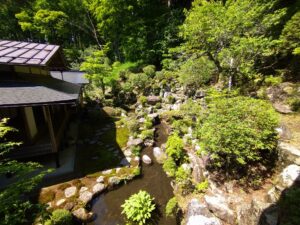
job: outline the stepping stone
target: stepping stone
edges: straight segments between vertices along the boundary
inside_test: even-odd
[[[152,162],[151,158],[147,155],[143,155],[142,157],[142,161],[146,164],[148,164],[148,165],[152,163]]]
[[[99,194],[100,193],[105,189],[105,185],[101,183],[97,183],[99,184],[95,184],[93,187],[93,193],[95,194]]]
[[[66,188],[64,192],[66,198],[69,198],[75,195],[77,191],[77,188],[73,186],[72,187]]]
[[[92,193],[88,191],[83,191],[85,192],[80,193],[79,200],[80,200],[86,204],[91,201],[91,200],[93,196],[93,195]]]

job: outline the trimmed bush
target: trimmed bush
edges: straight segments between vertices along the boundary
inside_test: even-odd
[[[209,105],[210,109],[210,112],[199,130],[200,138],[201,139],[204,151],[209,154],[215,166],[225,168],[227,172],[232,169],[241,169],[246,167],[251,163],[260,161],[267,159],[263,156],[276,150],[278,135],[275,129],[278,125],[278,115],[270,104],[262,100],[258,100],[246,97],[235,97],[233,98],[226,98],[216,99]]]
[[[151,197],[150,194],[145,191],[142,191],[142,190],[137,193],[132,195],[129,199],[125,200],[125,203],[121,206],[123,209],[122,214],[125,214],[126,218],[130,221],[135,222],[140,225],[142,225],[146,224],[149,219],[151,218],[152,214],[152,213],[155,209],[154,198]]]

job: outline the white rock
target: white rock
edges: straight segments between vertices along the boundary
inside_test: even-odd
[[[187,224],[188,225],[221,225],[220,219],[219,221],[217,218],[210,218],[200,215],[195,215],[197,216],[193,216],[189,217]]]
[[[85,192],[80,193],[79,200],[80,200],[86,204],[87,203],[92,200],[93,195],[92,193],[88,191],[83,191]]]
[[[135,157],[134,158],[135,161],[140,161],[140,157],[137,156]]]
[[[65,189],[64,193],[66,198],[69,198],[75,195],[77,191],[77,188],[73,186],[71,187],[69,187]]]
[[[58,207],[65,203],[66,201],[66,199],[61,199],[56,202],[56,206],[58,206]]]
[[[93,188],[93,193],[97,194],[101,192],[105,189],[105,185],[101,183],[98,183],[94,185]]]
[[[89,189],[86,187],[81,187],[79,192],[81,193],[87,191]]]
[[[121,168],[116,168],[116,173],[119,173],[121,170]]]
[[[93,213],[91,212],[87,212],[87,210],[83,208],[80,208],[76,210],[71,213],[78,219],[84,222],[88,222],[88,221],[92,220],[93,216]]]
[[[126,157],[130,157],[132,154],[131,150],[126,150],[125,149],[124,154]]]
[[[142,157],[142,161],[146,164],[148,164],[148,165],[152,163],[152,162],[151,158],[147,155],[143,155]]]
[[[296,181],[300,181],[300,166],[293,164],[285,168],[281,174],[282,181],[284,186],[287,187],[291,186]]]
[[[96,181],[98,183],[103,183],[104,181],[104,176],[99,176]]]

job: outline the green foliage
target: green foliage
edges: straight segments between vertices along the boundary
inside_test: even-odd
[[[176,182],[181,183],[185,183],[189,181],[189,179],[191,172],[189,169],[186,169],[181,166],[180,166],[176,172],[175,176]]]
[[[216,80],[218,80],[218,74],[222,74],[226,77],[233,77],[235,82],[244,81],[248,79],[253,79],[258,72],[263,63],[264,58],[275,53],[273,48],[276,44],[268,33],[275,26],[280,24],[282,17],[286,14],[286,9],[277,9],[277,4],[280,0],[268,1],[254,1],[248,0],[226,1],[227,2],[217,1],[195,0],[192,4],[192,8],[186,13],[186,19],[181,29],[181,35],[185,41],[184,45],[176,51],[179,52],[183,51],[196,56],[204,54],[217,70]],[[206,64],[209,69],[211,64]],[[201,67],[206,67],[203,63]]]
[[[139,156],[142,149],[140,146],[133,146],[132,148],[132,152],[135,156]]]
[[[143,140],[148,139],[153,139],[154,135],[154,131],[151,129],[147,130],[145,130],[141,132],[141,135],[140,135]]]
[[[147,102],[147,97],[142,95],[142,96],[139,97],[139,102],[143,105],[145,105]]]
[[[210,105],[209,114],[199,129],[199,136],[202,142],[205,151],[209,153],[216,167],[225,167],[226,170],[246,167],[250,163],[262,160],[262,155],[265,153],[274,152],[276,148],[278,138],[275,129],[278,124],[278,116],[270,104],[262,100],[257,100],[246,97],[236,97],[232,98],[227,98],[215,99]]]
[[[212,62],[210,61],[205,57],[200,57],[202,58],[191,58],[184,62],[179,71],[179,81],[187,88],[196,90],[200,87],[208,83],[211,79],[214,72],[215,68]]]
[[[300,99],[296,97],[289,99],[289,105],[290,105],[292,110],[296,112],[300,110]]]
[[[149,77],[153,78],[155,75],[156,67],[153,65],[149,65],[143,68],[143,72]]]
[[[167,160],[164,161],[163,167],[164,171],[168,174],[168,176],[174,177],[176,174],[177,167],[176,163],[173,158],[169,157],[168,156]]]
[[[154,198],[151,197],[150,194],[145,191],[142,191],[142,190],[137,193],[132,195],[129,199],[125,200],[125,203],[121,206],[123,209],[122,214],[126,214],[125,215],[129,221],[135,222],[140,225],[147,224],[147,222],[151,217],[152,212],[155,210]]]
[[[2,224],[7,225],[12,225],[29,224],[33,221],[35,216],[42,210],[40,206],[32,203],[28,200],[27,196],[37,185],[41,181],[43,177],[48,171],[44,171],[32,177],[32,173],[42,168],[38,163],[31,162],[25,163],[14,161],[7,159],[3,159],[0,163],[0,175],[5,176],[6,174],[10,174],[14,176],[14,182],[6,186],[1,190],[0,197],[0,215]],[[0,122],[0,157],[5,158],[7,153],[15,146],[20,145],[19,143],[12,142],[6,139],[7,134],[16,130],[13,128],[6,126],[8,119],[2,119]]]
[[[207,179],[205,180],[204,181],[197,184],[196,187],[197,192],[204,193],[205,193],[209,186],[209,183]]]
[[[139,91],[143,91],[145,88],[149,83],[149,78],[146,74],[142,73],[130,73],[129,72],[127,81],[126,81],[124,89],[128,91],[136,90]]]
[[[293,225],[299,223],[300,219],[300,213],[298,209],[298,207],[300,203],[300,189],[296,187],[292,187],[284,192],[279,202],[279,209],[282,216],[280,223],[286,225]]]
[[[173,159],[174,159],[175,162],[177,162],[182,159],[183,155],[183,149],[184,145],[183,140],[176,134],[174,134],[170,136],[169,137],[166,144],[166,154]]]
[[[80,65],[80,70],[85,72],[86,78],[93,84],[97,87],[101,88],[103,94],[105,94],[106,86],[110,86],[116,81],[118,77],[114,76],[112,73],[112,68],[110,64],[110,61],[106,55],[106,50],[95,50],[92,54],[86,57],[84,62]]]
[[[282,78],[280,77],[269,76],[265,78],[264,83],[268,86],[276,86],[280,84],[281,82],[282,84]]]
[[[176,215],[178,211],[178,203],[176,197],[172,197],[174,198],[171,198],[168,202],[166,206],[165,212],[168,217],[172,217]]]
[[[297,12],[286,24],[282,32],[281,38],[282,42],[282,48],[285,53],[292,52],[296,55],[299,55],[300,41],[300,12]]]
[[[50,220],[51,221],[50,224],[53,225],[71,225],[72,223],[72,215],[68,210],[62,209],[58,209],[53,211]]]

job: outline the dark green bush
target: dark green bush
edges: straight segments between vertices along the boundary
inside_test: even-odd
[[[53,211],[49,222],[49,219],[47,222],[52,225],[71,225],[72,223],[72,215],[68,210],[62,209],[58,209]]]
[[[278,136],[275,130],[278,124],[278,116],[270,104],[262,100],[258,100],[246,97],[236,97],[232,98],[225,98],[215,99],[209,106],[210,113],[199,130],[200,137],[205,151],[210,154],[212,160],[215,166],[224,168],[227,170],[234,168],[246,168],[249,163],[261,161],[264,153],[269,153],[276,150]]]

